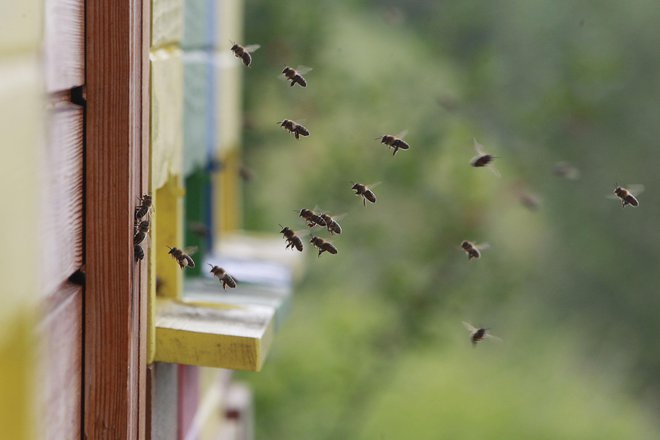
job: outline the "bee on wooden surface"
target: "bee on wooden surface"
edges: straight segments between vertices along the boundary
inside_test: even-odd
[[[299,251],[303,251],[303,243],[299,236],[291,229],[286,227],[279,226],[283,229],[279,232],[282,233],[287,242],[286,249],[292,248],[291,249],[295,248]]]
[[[292,120],[286,119],[277,123],[286,130],[293,134],[297,140],[302,136],[309,136],[310,132],[302,125]]]
[[[341,234],[342,230],[341,226],[337,221],[343,218],[344,214],[337,216],[331,216],[326,213],[321,213],[320,216],[325,222],[325,225],[328,231],[332,234]]]
[[[500,342],[502,341],[500,338],[489,333],[487,328],[477,328],[467,322],[463,321],[464,327],[470,332],[471,336],[470,338],[473,345],[476,347],[476,344],[486,338],[489,338]]]
[[[139,244],[143,242],[146,237],[150,227],[150,220],[146,219],[139,222],[136,226],[136,230],[134,236],[134,244]]]
[[[229,286],[231,288],[235,288],[237,284],[235,280],[221,267],[210,264],[208,264],[211,268],[210,273],[217,277],[222,284],[223,289],[226,290],[226,286]]]
[[[309,209],[304,208],[299,211],[299,216],[303,218],[306,222],[307,226],[311,228],[316,225],[323,227],[326,227],[326,223],[324,219],[315,212]]]
[[[404,150],[408,150],[410,147],[410,145],[402,139],[407,133],[407,129],[395,135],[384,135],[380,138],[380,142],[388,146],[393,149],[393,157],[399,149]]]
[[[561,161],[556,163],[553,168],[553,173],[557,176],[562,177],[569,180],[577,180],[580,176],[580,172],[578,168],[571,164],[565,161]]]
[[[146,194],[139,198],[139,203],[136,207],[135,212],[135,220],[140,220],[141,219],[152,211],[152,197],[150,194]]]
[[[372,203],[376,203],[376,196],[371,188],[377,186],[380,182],[370,185],[366,185],[359,183],[354,183],[351,189],[355,190],[355,195],[360,196],[363,200],[363,205],[366,206],[366,202],[367,200]]]
[[[461,247],[467,255],[469,260],[473,259],[477,259],[481,257],[481,250],[487,249],[490,245],[488,243],[476,244],[466,240],[461,243]]]
[[[193,268],[195,267],[195,263],[189,254],[195,253],[196,248],[187,248],[184,250],[179,249],[175,247],[167,247],[170,249],[168,253],[176,260],[181,269],[188,267]]]
[[[331,254],[337,254],[338,252],[337,248],[331,243],[321,238],[316,236],[312,236],[310,242],[319,249],[318,258],[324,252],[328,252]]]
[[[144,252],[143,248],[138,244],[134,244],[134,257],[136,262],[139,261],[143,260],[145,255]]]
[[[622,207],[629,205],[635,207],[639,206],[639,202],[636,196],[638,196],[644,189],[643,185],[628,185],[628,188],[618,186],[613,190],[614,195],[622,201]]]
[[[234,43],[231,50],[237,58],[240,58],[245,66],[249,67],[252,61],[252,57],[251,57],[250,53],[254,52],[260,48],[260,45],[256,44],[244,46]]]
[[[493,161],[496,157],[490,154],[486,153],[483,146],[475,139],[473,139],[474,145],[477,155],[470,160],[470,165],[474,167],[485,167],[490,164],[489,168],[496,176],[500,177],[500,174],[497,170],[492,164]]]
[[[293,87],[296,83],[303,87],[307,87],[307,83],[303,75],[311,71],[312,68],[305,66],[299,66],[295,69],[287,66],[281,71],[285,78],[291,82],[290,86]]]

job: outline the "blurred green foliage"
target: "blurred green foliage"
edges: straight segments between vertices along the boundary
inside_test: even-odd
[[[660,206],[652,202],[660,182],[658,136],[660,7],[648,0],[590,2],[556,1],[387,1],[319,2],[246,0],[246,43],[262,44],[245,76],[245,161],[258,175],[245,189],[246,228],[277,232],[279,223],[305,229],[293,210],[318,207],[336,214],[346,213],[343,235],[330,238],[339,250],[338,256],[309,254],[307,278],[297,290],[294,312],[278,336],[263,373],[247,376],[256,389],[259,439],[533,438],[627,439],[650,438],[659,431],[648,415],[660,394],[660,355],[655,338],[660,329],[654,313],[660,307],[655,256],[660,240],[655,233]],[[640,209],[622,209],[618,202],[604,198],[616,184],[645,183]],[[501,180],[486,170],[468,167],[474,137],[496,156]],[[506,342],[471,348],[461,320],[489,327]],[[312,65],[306,90],[275,79],[285,65]],[[412,149],[393,154],[376,137],[405,130]],[[492,244],[481,260],[469,263],[457,246],[465,239]],[[365,207],[350,190],[351,182],[376,183],[377,204]],[[581,168],[582,179],[568,182],[552,175],[552,164],[565,159]],[[303,121],[312,136],[297,141],[274,123],[285,118]],[[520,189],[540,195],[541,211],[529,212],[516,199]]]

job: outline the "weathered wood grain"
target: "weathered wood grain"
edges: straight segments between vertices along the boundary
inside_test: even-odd
[[[72,87],[82,85],[84,81],[84,0],[45,0],[44,32],[44,60],[46,91],[50,92],[68,89]]]
[[[43,146],[42,159],[44,167],[42,186],[40,241],[42,245],[41,262],[42,274],[40,291],[45,295],[51,294],[74,272],[81,267],[83,256],[83,111],[81,107],[71,104],[59,104],[48,112],[47,131],[47,139]]]
[[[44,300],[44,315],[41,319],[37,334],[42,344],[42,352],[37,387],[43,418],[40,422],[41,431],[39,438],[56,440],[79,438],[81,434],[82,376],[82,315],[83,289],[79,286],[64,282],[55,294]]]
[[[136,0],[118,0],[111,2],[86,2],[86,90],[87,98],[86,131],[86,209],[85,252],[87,275],[85,299],[84,435],[89,439],[125,439],[144,438],[145,434],[146,328],[142,321],[146,320],[142,286],[144,273],[133,260],[133,217],[137,197],[143,193],[145,145],[144,134],[144,98],[143,70],[146,62],[143,46],[143,3]]]

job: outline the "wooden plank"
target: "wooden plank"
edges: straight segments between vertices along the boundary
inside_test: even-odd
[[[223,166],[223,171],[214,175],[214,189],[213,194],[214,200],[215,214],[214,218],[216,223],[214,230],[221,237],[225,234],[236,231],[241,223],[242,211],[240,192],[239,168],[240,166],[239,151],[233,149],[230,151],[224,152],[220,159]]]
[[[216,307],[195,305],[172,301],[164,300],[158,302],[158,308],[156,322],[156,361],[221,368],[256,371],[261,369],[272,340],[274,310],[268,307],[258,306],[229,308],[220,304]]]
[[[217,92],[216,93],[216,122],[218,133],[216,148],[218,152],[217,158],[221,160],[231,151],[239,147],[242,129],[242,78],[244,67],[229,51],[218,52],[214,59]]]
[[[144,437],[145,399],[146,364],[145,355],[146,329],[142,322],[146,317],[142,295],[147,293],[134,286],[144,285],[143,273],[135,263],[133,256],[133,219],[136,200],[144,191],[141,186],[145,145],[143,141],[143,110],[143,71],[146,54],[142,50],[142,3],[135,0],[118,0],[111,2],[86,2],[86,143],[86,230],[85,234],[87,279],[85,298],[84,435],[87,439],[106,438],[132,439]]]
[[[40,424],[41,432],[38,438],[55,440],[79,438],[81,434],[82,376],[82,314],[83,288],[66,282],[56,294],[45,300],[46,309],[38,329],[38,336],[42,344],[42,356],[37,389],[39,390],[42,419]]]
[[[178,431],[177,427],[178,421],[178,366],[173,364],[159,363],[153,364],[152,399],[153,405],[150,407],[152,426],[149,432],[151,438],[155,440],[177,440],[178,436]]]
[[[205,167],[209,158],[208,151],[212,141],[211,137],[215,128],[214,120],[207,117],[214,105],[213,101],[214,97],[209,72],[212,66],[212,59],[210,55],[202,51],[184,52],[183,59],[184,101],[183,116],[183,144],[184,148],[183,161],[183,172],[186,177],[197,169]]]
[[[154,243],[152,247],[152,258],[155,259],[156,273],[161,282],[161,286],[158,293],[158,297],[175,299],[181,297],[183,282],[183,273],[176,261],[168,252],[168,248],[175,247],[182,249],[186,247],[183,243],[183,196],[182,179],[180,175],[175,175],[170,177],[166,184],[156,191],[154,221],[153,229],[155,234]]]
[[[45,17],[43,42],[46,91],[51,92],[69,89],[84,84],[84,5],[83,0],[45,0]]]
[[[152,33],[151,44],[153,48],[157,48],[169,45],[179,44],[183,37],[183,16],[184,18],[183,0],[152,0]]]
[[[59,104],[56,108],[49,110],[48,118],[47,140],[44,144],[42,158],[45,166],[42,184],[42,209],[40,233],[40,242],[43,246],[41,255],[42,281],[41,292],[46,295],[53,292],[74,272],[82,266],[83,248],[83,112],[81,107],[71,104]]]
[[[10,439],[22,439],[35,438],[36,419],[34,407],[36,344],[34,332],[39,275],[32,263],[39,260],[38,236],[35,232],[39,226],[38,218],[39,188],[37,176],[41,171],[39,156],[43,133],[41,121],[43,117],[42,108],[39,71],[34,54],[21,59],[17,57],[11,62],[4,59],[0,60],[0,115],[0,145],[4,145],[0,169],[0,198],[3,202],[3,213],[0,223],[3,231],[12,231],[3,235],[3,248],[11,258],[5,258],[0,266],[0,278],[2,282],[2,293],[0,297],[0,322],[3,330],[0,334],[0,421],[3,437]],[[19,11],[25,11],[39,15],[34,3],[13,2],[7,5],[12,12],[2,18],[9,29],[20,31],[18,21],[26,26],[25,34],[37,33],[36,24],[13,13]],[[7,36],[5,27],[0,32],[3,38]]]
[[[215,41],[216,15],[215,11],[216,5],[216,0],[185,0],[184,25],[184,29],[182,45],[183,49],[204,49],[213,47]]]

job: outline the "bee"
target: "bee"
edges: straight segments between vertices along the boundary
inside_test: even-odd
[[[237,284],[235,280],[221,267],[212,265],[213,264],[208,264],[211,268],[210,273],[217,277],[222,284],[223,289],[226,290],[226,286],[229,286],[231,288],[235,288]]]
[[[252,61],[252,57],[251,57],[250,53],[254,52],[260,48],[260,45],[256,44],[245,46],[245,47],[238,44],[234,43],[231,50],[237,58],[240,58],[245,66],[249,67]]]
[[[490,154],[486,153],[483,146],[475,139],[473,139],[475,149],[477,153],[477,156],[473,157],[470,162],[470,165],[474,167],[484,167],[492,163],[496,157]],[[492,165],[488,167],[496,176],[500,177],[500,173]]]
[[[307,226],[311,228],[316,225],[323,227],[326,227],[326,223],[324,219],[312,210],[303,208],[299,211],[299,216],[305,219]]]
[[[562,161],[556,163],[553,168],[553,173],[557,176],[565,178],[569,180],[577,180],[580,176],[580,172],[578,168],[571,164],[567,162]]]
[[[296,83],[303,87],[307,87],[307,83],[305,79],[302,75],[306,74],[312,70],[312,68],[304,66],[299,66],[295,69],[287,66],[281,71],[285,78],[291,82],[290,86],[293,87]]]
[[[152,197],[150,194],[146,194],[139,198],[139,203],[135,210],[135,219],[139,220],[141,219],[152,211]]]
[[[393,157],[399,149],[404,150],[408,150],[410,147],[410,145],[402,139],[407,133],[407,130],[405,130],[400,133],[394,136],[390,135],[383,135],[380,142],[393,148]]]
[[[376,196],[374,192],[370,189],[376,186],[381,182],[374,184],[368,186],[360,183],[354,183],[351,189],[355,190],[355,195],[362,197],[363,201],[363,205],[366,206],[366,202],[367,200],[372,203],[376,203]]]
[[[139,261],[143,260],[145,255],[144,252],[143,248],[138,244],[134,244],[134,257],[136,262]]]
[[[254,173],[251,169],[244,165],[240,165],[239,170],[239,175],[243,182],[248,183],[254,180]]]
[[[512,190],[521,205],[528,209],[530,211],[534,212],[539,210],[541,206],[541,201],[539,197],[525,188],[526,184],[519,182],[512,186]]]
[[[318,258],[324,252],[328,252],[331,254],[337,254],[338,252],[337,248],[331,243],[321,238],[316,236],[312,236],[310,242],[319,249]]]
[[[279,226],[283,229],[279,232],[282,233],[287,242],[286,250],[287,249],[295,247],[297,250],[302,252],[303,248],[303,244],[302,240],[298,237],[294,231],[287,227]]]
[[[150,227],[150,221],[147,219],[141,221],[136,225],[134,237],[134,244],[140,244],[145,239]]]
[[[461,244],[461,248],[465,251],[467,255],[469,260],[473,259],[477,259],[481,257],[481,250],[487,249],[490,246],[486,243],[480,244],[475,244],[469,241],[465,240]]]
[[[613,192],[615,196],[619,198],[622,202],[622,206],[624,207],[628,205],[635,207],[639,206],[639,202],[636,197],[642,192],[644,188],[643,185],[628,185],[628,189],[620,186],[616,187]]]
[[[195,248],[185,249],[186,250],[181,250],[175,247],[167,247],[170,249],[168,253],[176,260],[182,270],[187,267],[194,268],[196,264],[189,254],[190,253],[194,253]]]
[[[326,213],[321,213],[320,216],[325,222],[325,225],[330,234],[341,234],[342,229],[337,220],[341,219],[344,215],[333,217]]]
[[[294,121],[287,119],[276,123],[286,130],[294,134],[295,138],[298,139],[302,136],[309,136],[310,132],[302,125]]]
[[[201,238],[206,238],[210,234],[210,230],[209,229],[205,224],[201,222],[193,221],[188,224],[188,230],[194,234]]]
[[[471,325],[470,323],[463,321],[464,327],[470,332],[471,336],[470,338],[473,345],[475,348],[477,343],[481,341],[485,338],[489,338],[501,342],[501,338],[500,338],[489,333],[487,328],[477,328]]]

